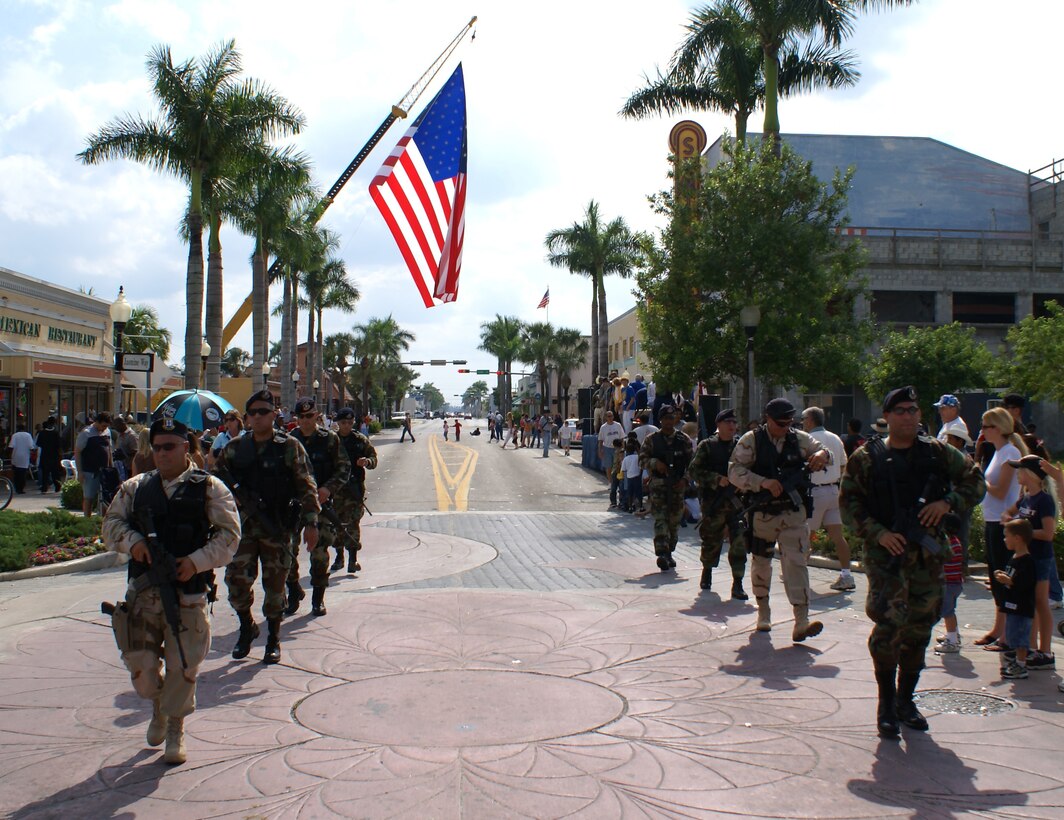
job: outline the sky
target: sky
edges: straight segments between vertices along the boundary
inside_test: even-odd
[[[464,67],[468,104],[469,184],[463,266],[457,302],[425,309],[382,218],[367,193],[368,184],[406,127],[395,124],[324,216],[324,223],[342,237],[340,253],[362,296],[355,314],[326,313],[326,334],[390,314],[416,337],[409,359],[467,359],[471,368],[495,368],[488,354],[478,351],[480,325],[500,313],[590,332],[590,282],[546,263],[543,241],[549,230],[571,226],[594,198],[606,219],[621,215],[632,229],[659,229],[646,197],[667,186],[668,132],[678,117],[630,121],[616,115],[624,100],[672,56],[694,3],[677,0],[606,0],[525,4],[431,0],[315,2],[160,0],[0,0],[0,266],[71,288],[88,287],[109,300],[122,284],[131,303],[153,305],[175,338],[172,361],[183,355],[185,249],[176,230],[188,195],[182,183],[125,160],[85,167],[75,159],[89,135],[120,114],[155,114],[144,62],[153,46],[167,44],[178,62],[235,37],[247,75],[265,82],[305,113],[308,127],[290,141],[312,159],[315,180],[324,190],[332,184],[392,107],[475,13],[476,39],[464,43],[412,112],[420,111],[460,60]],[[863,77],[855,88],[785,99],[779,107],[782,132],[929,136],[1026,172],[1064,154],[1062,118],[1054,89],[1060,62],[1048,33],[1064,29],[1064,4],[1057,0],[1021,0],[1006,9],[991,0],[924,0],[911,8],[862,16],[848,45],[858,53]],[[250,290],[250,240],[228,227],[222,232],[227,319]],[[458,374],[456,366],[416,368],[451,400],[477,377]],[[612,279],[607,284],[609,316],[614,318],[635,305],[631,281]],[[712,140],[735,126],[724,114],[692,112]],[[250,321],[234,343],[250,348]],[[550,312],[535,307],[549,286]],[[761,112],[756,112],[750,130],[760,130]]]

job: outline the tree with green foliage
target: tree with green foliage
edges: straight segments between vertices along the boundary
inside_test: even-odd
[[[686,27],[687,35],[672,57],[668,71],[652,80],[647,76],[645,87],[632,95],[621,109],[621,116],[642,119],[652,114],[678,115],[686,111],[717,111],[730,114],[735,119],[735,140],[745,142],[749,117],[765,100],[765,53],[757,34],[734,2],[720,2],[693,10]],[[841,52],[823,43],[806,43],[803,47],[792,39],[781,54],[778,76],[779,95],[789,96],[822,88],[839,88],[853,85],[860,76],[852,52]]]
[[[231,347],[226,349],[221,358],[221,374],[227,377],[239,377],[247,375],[247,372],[252,363],[252,357],[247,351],[237,347]]]
[[[497,314],[493,320],[481,324],[481,343],[478,348],[497,357],[498,368],[504,375],[499,376],[497,389],[498,407],[507,411],[511,408],[512,380],[510,373],[514,362],[518,360],[523,341],[523,334],[524,323],[516,317]]]
[[[568,228],[552,230],[546,235],[547,262],[554,266],[568,269],[570,273],[590,278],[593,291],[591,307],[592,378],[606,374],[608,367],[608,316],[606,302],[605,277],[613,274],[627,279],[643,261],[641,249],[646,239],[645,235],[631,230],[620,216],[604,224],[598,205],[593,199],[588,205],[582,222],[575,222]]]
[[[414,334],[401,328],[390,313],[386,318],[371,318],[367,322],[354,326],[355,349],[360,357],[360,373],[362,380],[363,407],[368,410],[371,387],[376,386],[383,390],[385,400],[394,395],[386,390],[387,384],[394,378],[398,384],[399,374],[388,366],[398,363],[401,354],[409,349],[409,344],[416,340]],[[387,419],[387,414],[382,411],[382,421]]]
[[[557,350],[557,342],[553,326],[547,322],[533,322],[525,325],[523,333],[523,343],[519,358],[523,362],[533,365],[536,369],[538,390],[541,396],[536,411],[548,409],[550,404],[549,363],[555,357]]]
[[[854,304],[863,287],[855,279],[863,255],[857,244],[843,240],[837,229],[844,221],[849,174],[837,174],[831,184],[824,184],[813,175],[811,165],[786,147],[777,157],[768,144],[747,147],[725,141],[725,160],[709,171],[693,197],[676,199],[670,190],[655,197],[656,209],[669,219],[660,241],[647,249],[649,265],[637,275],[640,303],[637,308],[646,350],[659,385],[682,389],[699,380],[715,385],[734,378],[744,383],[743,407],[747,406],[746,337],[739,317],[743,306],[758,305],[762,317],[754,341],[757,377],[772,385],[821,389],[856,381],[859,363],[872,337],[870,322],[855,319]]]
[[[1042,317],[1029,316],[1009,329],[1006,339],[1009,355],[996,358],[996,365],[992,370],[992,383],[1039,400],[1049,400],[1064,405],[1064,308],[1055,301],[1046,302],[1047,315]]]
[[[862,387],[875,404],[894,388],[910,385],[916,389],[919,404],[925,420],[933,417],[933,403],[943,394],[981,389],[988,385],[994,358],[986,346],[975,338],[975,329],[954,323],[933,328],[910,327],[904,332],[893,331],[888,334],[880,347],[869,359],[861,378]]]
[[[158,312],[150,305],[136,305],[133,309],[124,330],[122,348],[123,352],[134,353],[152,352],[165,361],[169,356],[172,339],[172,332],[160,325]]]
[[[489,391],[486,381],[482,380],[477,380],[465,390],[462,396],[463,405],[471,412],[479,416],[482,411],[483,405],[487,398]]]
[[[446,402],[446,400],[441,391],[432,383],[426,383],[414,389],[421,394],[423,403],[427,406],[430,411],[434,411],[443,407]]]
[[[585,364],[590,347],[588,340],[575,328],[558,328],[555,333],[555,343],[553,355],[548,363],[556,375],[557,393],[559,400],[559,411],[567,418],[569,413],[569,388],[571,384],[570,374]]]
[[[175,65],[169,47],[159,46],[148,55],[147,68],[160,111],[159,117],[148,119],[126,115],[115,120],[87,139],[88,145],[77,157],[88,165],[114,159],[130,159],[183,180],[189,185],[188,217],[189,247],[186,277],[185,385],[197,385],[200,381],[200,350],[202,342],[204,287],[203,251],[204,181],[222,175],[250,147],[271,138],[299,133],[304,123],[303,115],[283,98],[255,80],[241,79],[242,61],[233,39],[214,48],[200,60],[191,59]],[[211,347],[218,356],[221,344]]]

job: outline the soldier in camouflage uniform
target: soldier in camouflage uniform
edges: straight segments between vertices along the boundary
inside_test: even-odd
[[[821,632],[824,624],[808,619],[810,594],[808,568],[809,536],[807,525],[808,509],[802,498],[796,503],[791,493],[785,492],[785,484],[798,491],[804,471],[816,472],[830,462],[831,454],[806,432],[791,429],[795,408],[787,399],[776,398],[765,406],[766,424],[744,434],[733,451],[728,478],[740,491],[761,493],[763,499],[753,514],[752,530],[749,534],[752,558],[751,581],[758,608],[757,631],[769,631],[772,627],[769,599],[773,557],[777,540],[780,546],[784,585],[794,616],[793,641],[800,642]]]
[[[348,572],[353,573],[362,569],[358,559],[358,552],[361,548],[360,535],[360,523],[365,511],[365,470],[377,468],[378,461],[375,449],[367,437],[354,429],[354,411],[350,408],[342,408],[336,416],[339,439],[347,453],[351,464],[351,472],[349,482],[337,493],[334,504],[340,519],[345,523],[351,541],[346,544],[348,551]],[[342,550],[342,544],[337,547]]]
[[[273,394],[267,389],[251,395],[246,405],[251,431],[228,443],[219,458],[214,471],[229,487],[241,508],[242,536],[235,558],[227,567],[225,579],[229,592],[229,601],[240,619],[240,632],[232,657],[245,658],[260,630],[251,615],[254,583],[261,563],[264,598],[262,610],[269,626],[264,663],[277,663],[280,659],[279,627],[285,604],[285,582],[301,528],[309,550],[317,544],[319,506],[317,488],[306,451],[298,440],[274,429],[275,403]]]
[[[315,408],[315,401],[312,397],[297,400],[295,407],[298,427],[291,433],[305,448],[311,463],[317,488],[319,504],[326,505],[345,487],[351,475],[351,465],[346,451],[337,435],[318,426],[317,422],[319,415]],[[335,526],[323,516],[319,520],[319,536],[311,554],[312,615],[316,617],[324,616],[326,612],[324,601],[330,573],[328,547],[337,543],[338,534]],[[299,584],[298,560],[295,560],[289,573],[288,580],[289,588]]]
[[[699,486],[702,517],[699,525],[702,569],[700,587],[706,590],[711,588],[712,570],[718,565],[725,535],[729,538],[728,559],[733,578],[731,598],[746,601],[748,597],[743,588],[747,550],[744,524],[733,501],[736,494],[727,477],[729,462],[736,443],[737,418],[734,409],[720,411],[716,417],[716,433],[698,444],[688,474]]]
[[[692,458],[693,444],[688,436],[675,428],[679,416],[671,405],[663,405],[660,410],[660,430],[646,437],[641,448],[639,459],[640,467],[649,473],[649,492],[651,512],[654,519],[654,548],[657,559],[657,566],[664,571],[677,566],[672,556],[678,540],[678,527],[684,511],[684,493],[687,485],[686,472]]]
[[[956,449],[918,433],[920,413],[912,386],[891,391],[884,400],[883,413],[889,431],[886,440],[875,439],[853,453],[842,480],[840,505],[843,521],[862,539],[864,563],[869,585],[866,612],[874,624],[868,643],[878,687],[877,729],[881,737],[896,738],[900,733],[899,721],[914,729],[924,731],[929,726],[912,701],[933,627],[940,617],[943,589],[943,563],[950,550],[942,527],[982,500],[986,484],[973,462]]]

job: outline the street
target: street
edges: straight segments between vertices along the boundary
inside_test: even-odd
[[[186,720],[188,763],[168,768],[143,739],[150,706],[134,695],[98,603],[122,594],[122,568],[0,584],[0,806],[17,818],[200,817],[757,817],[1060,817],[1064,801],[1064,711],[1056,672],[1032,672],[1028,681],[1000,681],[997,656],[971,646],[992,613],[986,592],[970,581],[958,608],[965,647],[959,656],[929,656],[919,690],[930,733],[905,732],[901,743],[876,738],[863,575],[852,595],[832,593],[833,570],[812,569],[813,609],[826,626],[822,635],[798,646],[790,641],[792,617],[777,576],[773,582],[773,631],[755,633],[753,603],[727,600],[727,568],[716,571],[714,591],[700,592],[697,535],[693,526],[682,530],[675,572],[660,573],[653,562],[650,521],[609,511],[606,482],[553,449],[548,460],[537,450],[504,451],[465,425],[461,441],[442,442],[442,422],[415,422],[416,444],[400,443],[398,430],[374,437],[381,464],[370,476],[361,574],[334,574],[327,617],[311,618],[306,605],[282,627],[282,663],[265,667],[261,637],[246,660],[230,659],[237,623],[223,596],[213,608],[214,646],[200,673],[197,711]]]

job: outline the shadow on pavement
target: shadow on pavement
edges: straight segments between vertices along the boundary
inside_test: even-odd
[[[664,571],[658,570],[651,573],[647,573],[639,578],[624,580],[625,584],[641,586],[646,589],[656,589],[688,582],[686,578],[678,576],[674,571]]]
[[[738,675],[761,679],[763,687],[770,690],[783,691],[798,689],[793,681],[802,678],[832,678],[837,676],[841,670],[837,666],[818,663],[821,651],[813,646],[788,643],[785,647],[774,648],[771,633],[753,632],[748,643],[740,647],[736,653],[737,664],[725,664],[720,667],[721,673]]]
[[[163,763],[160,751],[142,749],[124,761],[100,770],[83,781],[33,803],[28,804],[10,815],[4,815],[12,820],[28,820],[32,818],[87,817],[134,818],[134,814],[120,812],[123,807],[141,800],[153,792],[170,767]],[[133,779],[135,786],[128,791],[121,789],[122,775],[118,776],[114,784],[109,784],[104,774],[108,770],[113,770]],[[141,765],[148,757],[158,757],[158,763]]]
[[[1029,796],[1021,792],[1008,790],[978,791],[974,783],[976,770],[968,766],[951,750],[938,745],[930,734],[905,729],[902,741],[880,740],[871,772],[873,780],[850,780],[846,786],[856,797],[881,805],[911,810],[914,818],[936,817],[953,818],[1000,808],[1027,805]]]

